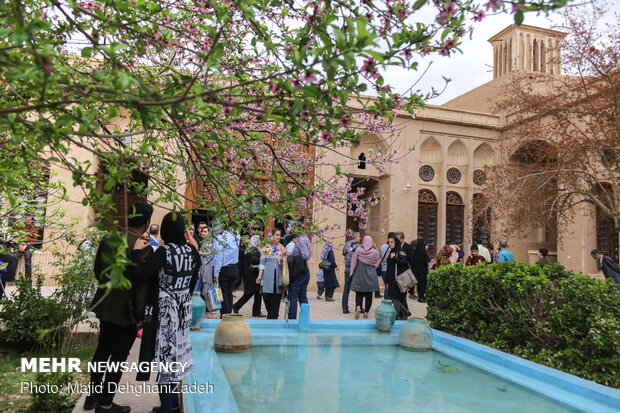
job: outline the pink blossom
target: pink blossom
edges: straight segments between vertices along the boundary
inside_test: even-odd
[[[367,75],[369,77],[373,79],[376,79],[380,76],[378,75],[376,66],[378,61],[374,60],[371,56],[364,61],[362,68],[361,66],[361,71]]]
[[[317,81],[317,77],[316,74],[309,72],[307,72],[303,79],[306,84],[310,84],[315,82]]]
[[[456,12],[456,5],[453,1],[448,3],[444,3],[444,7],[443,11],[440,12],[438,16],[438,21],[443,24],[447,23],[447,22]]]
[[[349,115],[347,114],[343,114],[341,117],[340,121],[342,125],[346,128],[350,126],[350,120],[351,120]]]

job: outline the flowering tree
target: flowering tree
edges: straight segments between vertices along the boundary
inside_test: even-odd
[[[600,2],[593,2],[586,6],[563,9],[563,22],[557,29],[568,33],[563,45],[563,68],[566,75],[550,75],[532,72],[521,72],[514,77],[509,90],[499,104],[499,109],[508,114],[508,129],[502,134],[509,162],[491,169],[486,185],[488,200],[495,210],[501,210],[505,220],[504,230],[509,233],[519,229],[552,222],[558,218],[566,223],[572,220],[580,205],[590,205],[611,223],[616,232],[620,230],[620,102],[618,91],[620,84],[620,22],[616,14],[614,24],[604,24],[604,16],[608,6]]]
[[[0,134],[4,147],[0,169],[11,177],[22,175],[30,160],[45,159],[72,172],[73,184],[84,188],[84,205],[93,205],[98,216],[111,218],[111,192],[118,190],[144,195],[182,207],[184,200],[180,185],[199,183],[210,189],[208,199],[198,199],[198,204],[211,210],[214,217],[238,219],[288,215],[310,206],[318,199],[328,202],[359,202],[354,194],[351,200],[339,165],[334,165],[335,178],[321,183],[311,177],[320,149],[311,156],[300,156],[306,146],[331,150],[353,145],[379,124],[390,123],[397,108],[413,112],[426,98],[417,90],[400,97],[379,72],[394,65],[416,71],[420,56],[434,53],[449,55],[455,51],[472,23],[485,17],[477,0],[357,1],[232,0],[216,1],[15,0],[0,2],[0,81],[2,85],[0,103]],[[487,10],[512,10],[518,23],[527,10],[548,10],[563,5],[565,0],[510,2],[491,0],[485,4]],[[96,155],[99,165],[72,157],[71,150],[77,148]],[[380,166],[394,155],[378,153],[366,161]],[[131,182],[136,173],[147,174],[147,182]],[[114,285],[122,279],[120,269],[111,272]],[[370,101],[361,95],[369,89],[377,96]],[[434,16],[425,24],[419,17],[421,12]]]

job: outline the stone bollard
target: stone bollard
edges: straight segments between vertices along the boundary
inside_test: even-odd
[[[309,331],[310,319],[310,307],[308,303],[303,303],[300,310],[299,317],[299,331],[303,331],[305,332]]]

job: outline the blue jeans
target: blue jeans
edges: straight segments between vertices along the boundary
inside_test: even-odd
[[[351,278],[349,273],[345,272],[345,280],[342,299],[342,308],[343,312],[345,312],[349,310],[349,304],[348,306],[350,290],[351,282]]]
[[[387,282],[387,271],[382,271],[381,274],[382,279],[384,283],[384,299],[389,299],[388,293]]]
[[[310,279],[310,274],[308,270],[303,276],[299,276],[291,280],[288,290],[289,294],[289,310],[288,319],[296,319],[297,315],[297,308],[298,304],[308,303],[307,293],[307,289]]]

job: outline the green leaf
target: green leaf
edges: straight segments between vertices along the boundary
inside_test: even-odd
[[[87,58],[91,57],[93,50],[93,48],[91,47],[86,47],[81,50],[81,56],[85,58]]]
[[[424,6],[427,2],[427,0],[418,0],[414,3],[413,8],[414,10],[418,10]]]
[[[520,9],[515,13],[514,18],[515,24],[519,26],[523,23],[524,19],[524,12]]]

